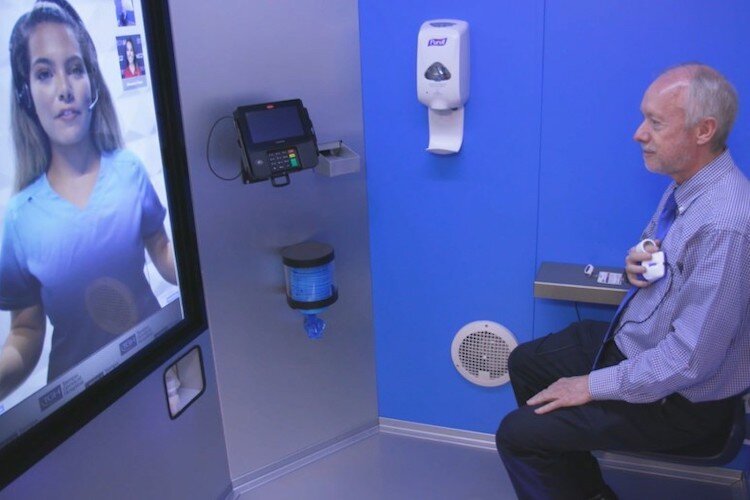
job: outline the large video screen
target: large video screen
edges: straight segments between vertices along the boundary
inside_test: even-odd
[[[172,56],[168,38],[154,33],[168,29],[166,3],[132,0],[13,0],[0,2],[0,103],[0,137],[0,422],[0,453],[50,416],[81,399],[88,388],[113,377],[126,364],[187,324],[186,290],[196,293],[192,277],[189,289],[179,269],[196,268],[190,211],[185,209],[187,186],[175,185],[176,179],[186,179],[184,151],[175,149],[181,129],[164,123],[165,116],[175,111],[176,82],[169,80],[171,59],[155,62],[151,57]]]

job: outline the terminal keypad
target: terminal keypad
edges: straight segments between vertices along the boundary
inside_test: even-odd
[[[300,168],[299,158],[298,157],[296,148],[289,148],[281,150],[268,152],[268,158],[270,169],[272,173],[277,173]]]

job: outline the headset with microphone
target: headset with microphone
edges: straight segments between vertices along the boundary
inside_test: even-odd
[[[31,114],[33,114],[34,110],[33,100],[32,99],[30,93],[29,85],[25,83],[16,88],[15,96],[17,101],[22,108]]]
[[[24,83],[15,91],[16,99],[22,108],[28,112],[32,117],[35,113],[35,108],[28,83]],[[91,103],[87,107],[88,111],[92,111],[98,102],[99,98],[99,94],[98,89],[95,83],[91,80],[91,89],[94,96]]]
[[[95,96],[88,108],[89,111],[93,111],[93,109],[97,103],[99,98],[99,94],[98,89],[92,82],[91,86]]]

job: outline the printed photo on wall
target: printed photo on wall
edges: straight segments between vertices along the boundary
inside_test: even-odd
[[[117,47],[124,90],[129,90],[146,86],[143,51],[140,34],[127,36],[117,37]]]
[[[117,24],[122,27],[127,26],[134,26],[136,23],[135,16],[135,12],[132,0],[114,0],[117,17]]]

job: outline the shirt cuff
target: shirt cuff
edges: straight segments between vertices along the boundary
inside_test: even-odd
[[[589,382],[589,392],[594,400],[606,400],[623,399],[619,393],[618,374],[618,365],[616,365],[592,371],[589,375],[588,384]]]

